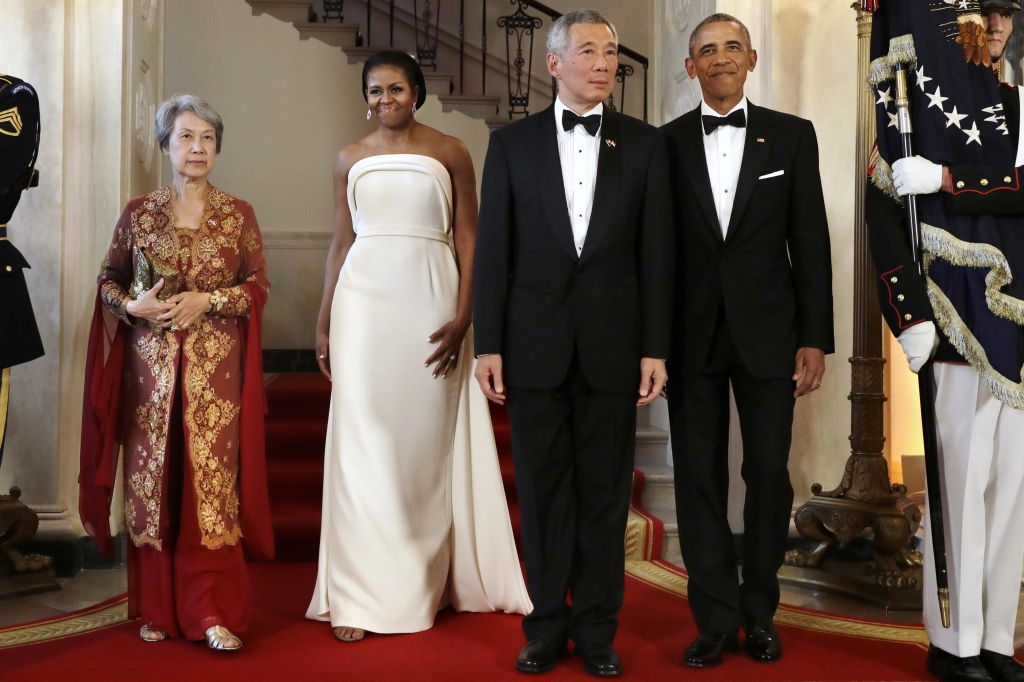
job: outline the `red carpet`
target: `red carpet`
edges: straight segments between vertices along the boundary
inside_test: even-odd
[[[317,374],[276,376],[268,385],[267,451],[271,501],[278,558],[303,563],[250,564],[254,609],[242,652],[233,655],[209,651],[204,645],[174,640],[150,645],[139,641],[137,621],[35,644],[13,645],[80,632],[124,618],[124,602],[107,604],[37,624],[0,629],[0,671],[15,679],[67,679],[110,682],[125,680],[443,680],[447,681],[524,680],[513,668],[523,638],[518,615],[441,613],[431,631],[409,635],[373,636],[359,644],[341,644],[334,639],[329,625],[303,618],[314,585],[319,532],[323,459],[330,384]],[[660,562],[630,561],[617,645],[629,678],[639,680],[675,680],[679,679],[788,681],[912,681],[932,679],[924,669],[924,646],[899,640],[921,641],[921,630],[833,618],[783,606],[777,619],[786,649],[781,663],[771,666],[756,664],[737,654],[720,668],[695,673],[680,666],[683,649],[697,634],[685,600],[685,574]],[[633,560],[660,556],[661,526],[636,505],[631,514],[626,553]],[[519,533],[518,508],[511,463],[508,421],[504,409],[492,407],[495,434],[514,530]],[[570,656],[544,680],[588,679],[577,657]],[[637,475],[634,484],[635,501],[643,488],[643,476]]]
[[[322,497],[324,448],[330,399],[330,382],[320,374],[282,374],[274,377],[267,385],[266,448],[269,489],[277,558],[284,561],[316,561],[318,554]],[[491,411],[500,464],[514,532],[518,546],[520,524],[511,453],[511,443],[507,414],[504,408],[491,404]]]
[[[235,655],[209,651],[204,645],[173,640],[150,645],[139,640],[137,621],[61,640],[4,649],[0,655],[0,669],[4,679],[100,681],[241,680],[465,681],[524,680],[512,667],[522,640],[519,617],[500,614],[440,614],[433,630],[411,635],[373,636],[355,645],[336,642],[328,624],[304,620],[303,615],[312,591],[316,568],[314,563],[251,564],[254,599],[253,621],[242,650]],[[786,649],[782,660],[773,666],[755,664],[741,655],[733,655],[719,668],[695,673],[679,665],[685,645],[697,635],[685,599],[629,576],[616,644],[624,662],[627,680],[753,680],[797,682],[854,680],[887,682],[931,680],[924,667],[925,651],[920,645],[856,638],[779,625]],[[576,656],[569,656],[545,681],[589,679]]]

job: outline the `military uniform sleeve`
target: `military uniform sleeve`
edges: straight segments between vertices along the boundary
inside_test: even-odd
[[[952,189],[951,193],[946,198],[946,206],[954,215],[1024,215],[1024,194],[1021,190],[1021,173],[1024,167],[1016,168],[1009,166],[957,166],[948,168]]]
[[[32,160],[36,147],[36,136],[39,119],[39,107],[36,93],[28,83],[16,82],[0,89],[0,195],[5,194],[17,180],[21,179]],[[0,86],[5,86],[5,81],[0,80]]]
[[[877,273],[876,283],[881,311],[893,335],[898,337],[903,331],[917,324],[934,319],[924,279],[918,272],[912,255],[904,211],[901,205],[868,181],[865,196],[865,217],[868,229],[870,246]]]
[[[257,285],[269,294],[270,284],[261,235],[254,212],[249,204],[243,204],[242,211],[244,222],[240,242],[240,249],[242,260],[238,279],[239,283],[235,286],[215,289],[211,294],[210,301],[212,306],[211,315],[226,317],[242,317],[248,315],[251,307],[251,297],[244,285],[248,283]]]
[[[134,264],[132,254],[132,212],[130,204],[124,210],[116,225],[112,242],[102,265],[98,280],[100,299],[103,305],[113,314],[126,323],[132,325],[137,321],[128,315],[126,307],[131,298],[128,291],[134,272]]]

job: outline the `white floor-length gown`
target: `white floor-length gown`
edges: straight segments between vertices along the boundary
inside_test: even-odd
[[[455,317],[460,280],[452,243],[452,182],[444,165],[430,157],[411,154],[371,156],[354,164],[349,174],[348,201],[357,238],[341,270],[331,309],[330,352],[332,403],[326,443],[322,522],[317,582],[306,617],[378,633],[410,633],[431,628],[437,611],[450,603],[458,611],[501,611],[524,614],[532,610],[513,538],[486,399],[473,377],[472,329],[467,335],[456,370],[436,379],[424,362],[437,346],[427,342],[428,336]]]

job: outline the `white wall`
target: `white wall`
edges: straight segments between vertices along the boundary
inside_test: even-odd
[[[23,252],[33,268],[25,273],[46,353],[46,357],[12,369],[12,388],[5,458],[0,473],[0,492],[15,484],[23,490],[22,500],[41,513],[40,536],[52,538],[82,533],[77,518],[77,478],[85,354],[97,272],[121,206],[120,144],[122,112],[122,35],[124,4],[121,0],[79,0],[74,3],[42,2],[35,0],[0,0],[0,67],[32,83],[40,98],[42,133],[39,161],[40,186],[27,192],[10,223],[10,239]]]
[[[848,359],[852,354],[853,310],[853,260],[857,94],[862,85],[858,82],[856,13],[846,2],[808,3],[801,0],[774,0],[773,5],[773,108],[809,119],[814,123],[820,149],[820,170],[831,236],[836,353],[827,357],[827,369],[821,390],[798,401],[790,465],[797,505],[810,498],[810,484],[818,481],[828,490],[839,483],[850,448],[850,367]]]

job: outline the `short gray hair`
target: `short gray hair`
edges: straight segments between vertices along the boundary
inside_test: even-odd
[[[159,106],[155,118],[155,136],[161,150],[166,151],[169,145],[169,141],[177,117],[186,112],[191,112],[213,127],[216,135],[216,153],[220,154],[222,143],[224,126],[220,115],[205,101],[191,94],[175,94]]]
[[[568,12],[556,20],[552,25],[546,39],[546,49],[548,54],[555,54],[564,58],[569,47],[569,29],[572,25],[581,24],[605,24],[611,31],[616,44],[618,46],[618,35],[615,27],[606,17],[596,10],[592,9],[581,9]]]
[[[691,33],[689,40],[689,55],[693,56],[697,41],[698,34],[702,28],[713,23],[722,23],[724,22],[737,24],[740,28],[746,42],[746,46],[748,50],[752,49],[752,42],[749,30],[740,20],[731,15],[724,13],[717,13],[707,17],[698,24]]]

